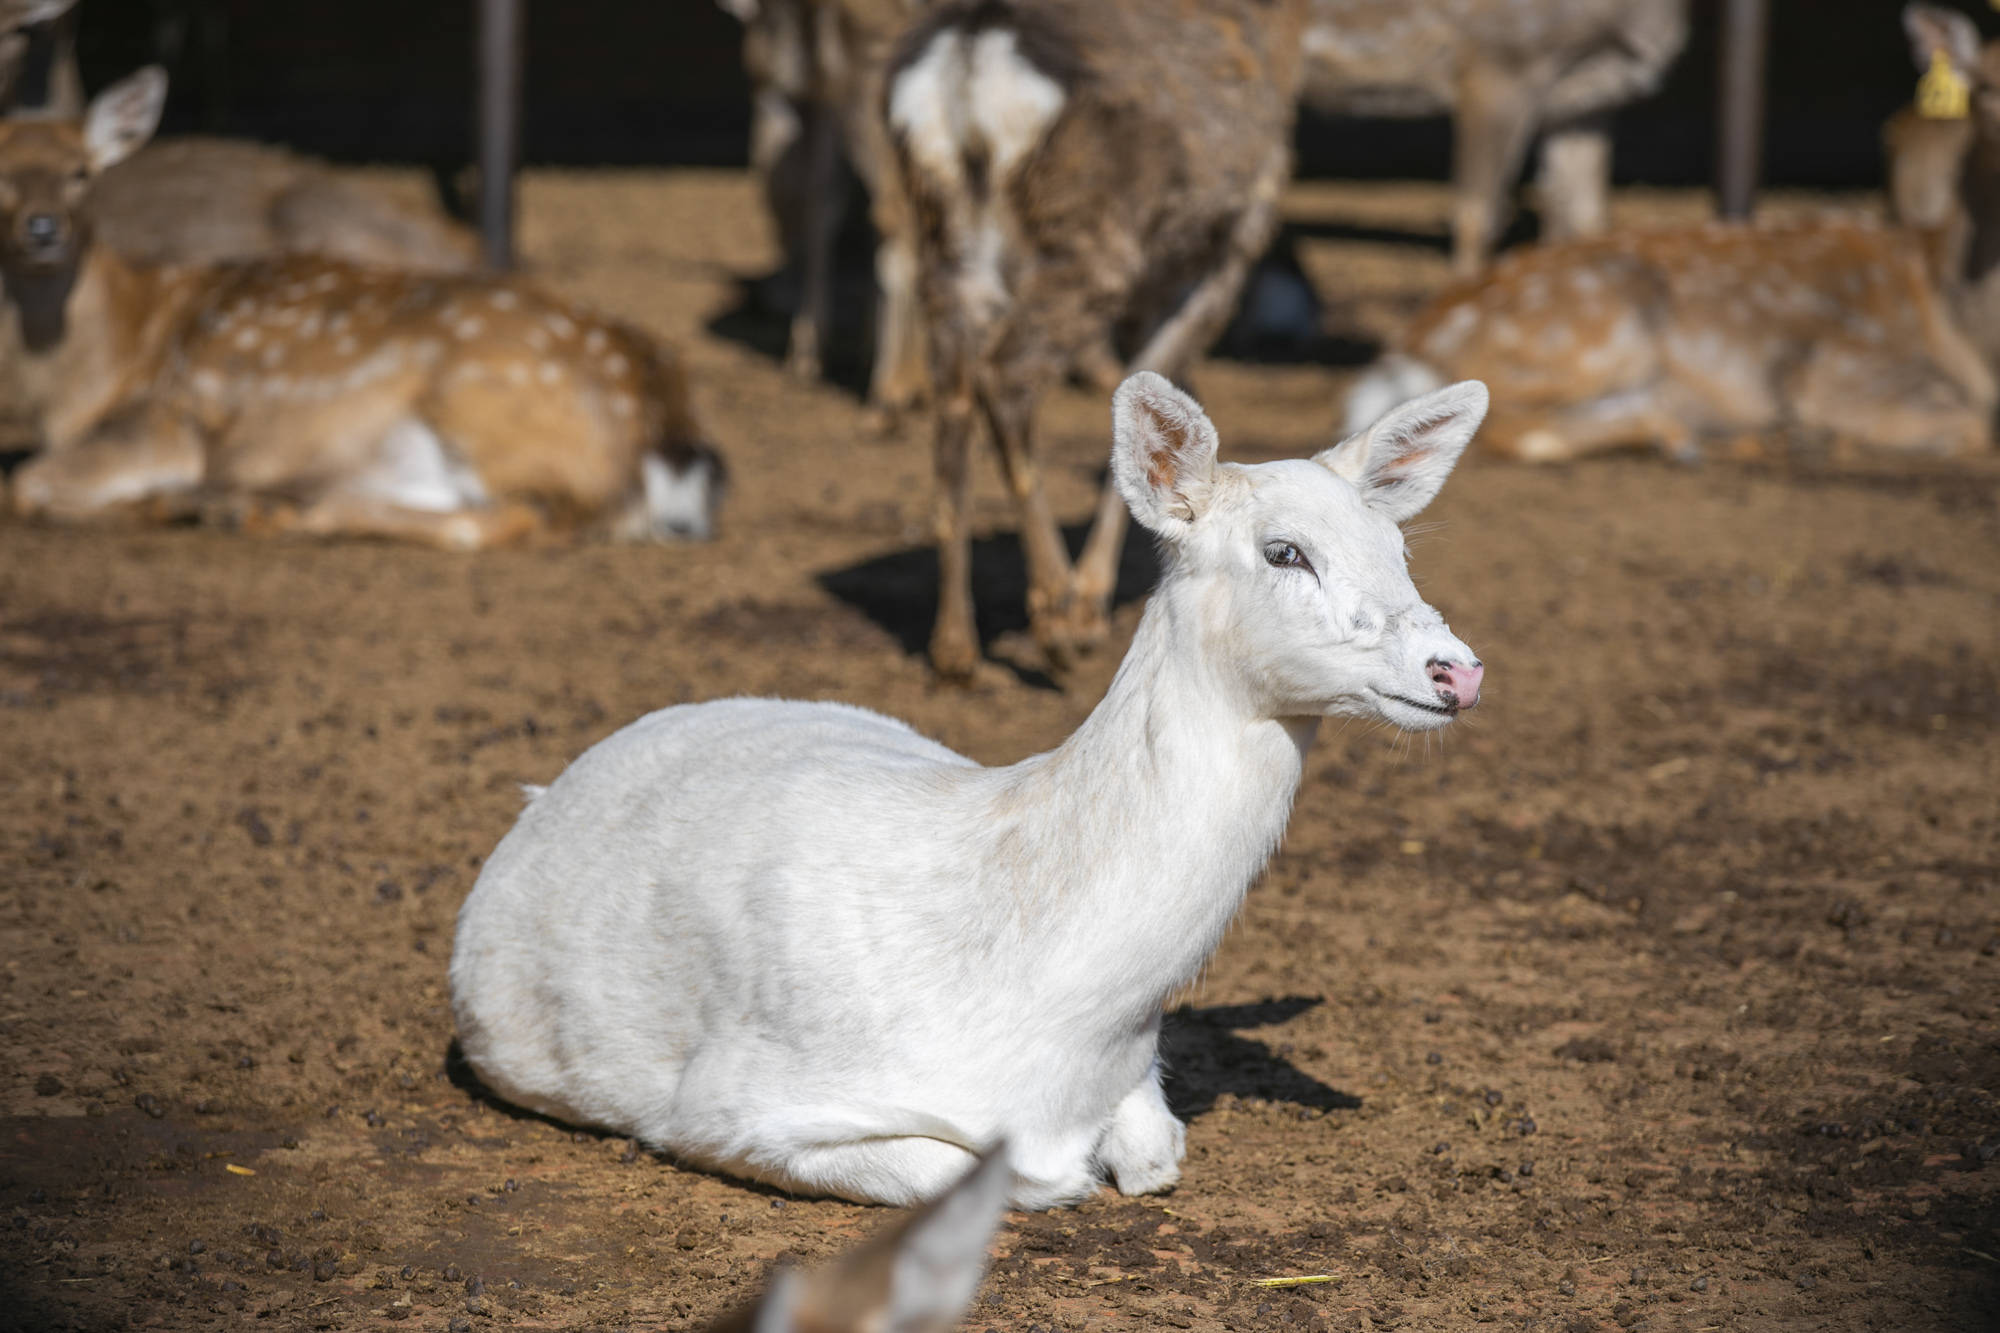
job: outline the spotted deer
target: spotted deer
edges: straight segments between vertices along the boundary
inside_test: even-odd
[[[15,475],[12,506],[24,516],[66,519],[118,513],[177,514],[194,511],[307,533],[393,536],[455,548],[476,548],[552,527],[585,527],[628,538],[708,534],[721,488],[721,462],[696,427],[679,361],[638,331],[586,313],[514,279],[410,274],[303,256],[223,266],[141,267],[95,243],[91,191],[97,175],[144,143],[158,121],[165,79],[148,70],[100,94],[82,122],[10,119],[0,123],[0,268],[44,448]]]
[[[1057,663],[1104,639],[1126,510],[1107,486],[1088,542],[1074,566],[1043,487],[1033,442],[1035,410],[1048,386],[1126,326],[1139,331],[1128,364],[1180,377],[1225,325],[1247,273],[1275,232],[1279,197],[1288,179],[1306,0],[1194,0],[1166,6],[1131,0],[1075,5],[1052,0],[964,0],[933,9],[904,37],[891,64],[885,100],[887,122],[916,221],[919,286],[927,326],[935,412],[934,462],[941,590],[930,660],[946,679],[970,676],[980,656],[970,584],[969,447],[979,416],[989,425],[1021,517],[1033,633]]]
[[[38,38],[51,45],[46,107],[51,114],[77,115],[82,109],[82,93],[74,49],[75,0],[0,0],[0,111],[16,106],[22,80]]]
[[[660,709],[599,742],[532,797],[485,863],[458,916],[449,975],[453,1010],[465,1058],[488,1089],[522,1108],[635,1137],[692,1163],[804,1192],[901,1205],[936,1197],[996,1141],[1007,1142],[1015,1207],[1044,1208],[1087,1199],[1107,1177],[1122,1194],[1157,1193],[1179,1179],[1185,1129],[1165,1101],[1158,1047],[1164,1002],[1200,973],[1284,831],[1322,718],[1360,719],[1421,733],[1444,729],[1480,701],[1485,667],[1411,583],[1402,523],[1424,510],[1448,478],[1488,405],[1484,387],[1462,383],[1397,406],[1364,431],[1311,456],[1245,466],[1220,461],[1218,432],[1196,402],[1157,375],[1140,372],[1113,395],[1110,462],[1116,495],[1165,550],[1164,572],[1104,699],[1059,747],[1003,767],[983,767],[890,718],[839,703],[736,697]]]
[[[1306,33],[1305,99],[1313,108],[1336,113],[1393,116],[1451,115],[1453,123],[1453,262],[1460,274],[1471,274],[1485,262],[1509,215],[1508,197],[1537,128],[1542,132],[1540,197],[1545,233],[1554,238],[1596,234],[1607,226],[1611,111],[1656,89],[1686,41],[1688,0],[1313,0],[1312,22]]]
[[[996,1147],[977,1160],[960,1180],[939,1197],[839,1259],[812,1272],[782,1267],[755,1301],[708,1326],[707,1333],[943,1333],[956,1325],[974,1298],[987,1261],[987,1246],[1004,1212],[1013,1178],[1004,1147]]]
[[[1527,462],[1561,461],[1621,446],[1655,444],[1677,459],[1697,457],[1702,436],[1796,428],[1890,449],[1955,454],[1988,449],[1996,392],[1993,375],[1931,279],[1920,238],[1863,218],[1824,218],[1762,226],[1722,224],[1607,236],[1527,248],[1502,257],[1487,276],[1444,292],[1423,309],[1398,341],[1398,350],[1364,375],[1347,400],[1350,423],[1445,378],[1480,377],[1495,387],[1483,441],[1495,453]]]

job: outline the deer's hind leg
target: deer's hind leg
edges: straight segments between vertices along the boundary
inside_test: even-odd
[[[165,521],[194,514],[206,463],[199,431],[178,412],[163,408],[145,407],[112,417],[73,445],[29,459],[14,477],[12,501],[15,512],[24,517],[73,521],[100,518],[135,518]]]
[[[450,550],[474,550],[521,540],[545,526],[542,514],[527,505],[495,500],[482,476],[425,421],[414,416],[393,423],[375,444],[369,462],[325,486],[297,510],[287,526],[298,533],[322,537],[346,536],[410,541]]]

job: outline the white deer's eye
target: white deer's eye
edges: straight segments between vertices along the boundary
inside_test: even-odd
[[[1264,548],[1264,557],[1268,564],[1276,568],[1300,568],[1312,573],[1312,565],[1301,550],[1293,543],[1278,541],[1267,543]]]

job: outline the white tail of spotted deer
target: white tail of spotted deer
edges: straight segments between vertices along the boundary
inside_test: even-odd
[[[1276,229],[1279,196],[1289,177],[1305,0],[1197,0],[1169,6],[1134,0],[1075,5],[1049,0],[992,0],[938,6],[905,35],[889,68],[886,117],[913,212],[934,393],[940,600],[930,657],[943,676],[966,677],[980,655],[971,596],[968,516],[971,436],[980,415],[990,428],[1021,515],[1033,632],[1056,661],[1102,641],[1124,532],[1125,508],[1107,487],[1085,550],[1073,567],[1034,458],[1034,420],[1041,395],[1072,366],[1089,363],[1120,326],[1138,330],[1131,366],[1179,377],[1225,325],[1247,273]]]
[[[1758,227],[1718,224],[1530,247],[1504,256],[1486,277],[1443,293],[1419,313],[1394,354],[1365,375],[1349,397],[1349,422],[1364,419],[1383,402],[1447,378],[1476,375],[1495,385],[1493,408],[1481,440],[1494,452],[1524,461],[1558,461],[1620,446],[1653,444],[1680,458],[1696,455],[1702,436],[1792,428],[1890,449],[1960,454],[1988,448],[1996,391],[1993,376],[1931,280],[1919,238],[1863,219],[1823,219]]]
[[[1038,1208],[1085,1198],[1106,1174],[1126,1194],[1162,1190],[1178,1178],[1184,1130],[1164,1101],[1157,1047],[1163,1002],[1200,971],[1283,832],[1320,717],[1352,717],[1432,731],[1478,701],[1484,668],[1411,584],[1400,523],[1423,509],[1448,476],[1487,404],[1481,385],[1456,385],[1410,403],[1316,457],[1245,466],[1218,463],[1216,431],[1196,403],[1154,374],[1135,374],[1114,397],[1112,469],[1120,495],[1166,550],[1165,572],[1105,699],[1061,747],[1005,768],[983,768],[891,719],[842,704],[740,698],[671,708],[644,717],[591,749],[534,797],[493,853],[460,913],[449,978],[465,1058],[490,1089],[521,1107],[634,1136],[692,1162],[798,1190],[901,1205],[937,1195],[990,1143],[1007,1141],[1017,1206]]]
[[[720,461],[699,436],[678,361],[640,332],[582,312],[512,279],[416,275],[301,257],[238,265],[150,268],[131,265],[92,238],[90,180],[150,136],[164,97],[164,75],[149,70],[101,94],[82,123],[12,119],[0,123],[0,273],[24,347],[24,372],[45,448],[15,475],[13,506],[28,517],[77,518],[108,514],[206,512],[309,533],[395,536],[456,548],[480,547],[553,526],[591,527],[621,537],[706,535],[720,494]]]
[[[988,1245],[1005,1209],[1013,1178],[1003,1146],[994,1148],[938,1198],[837,1261],[811,1273],[782,1269],[755,1302],[709,1326],[708,1333],[942,1333],[955,1326],[973,1299],[986,1266]]]
[[[1556,238],[1600,233],[1608,220],[1611,111],[1656,89],[1687,39],[1687,0],[1313,0],[1313,22],[1307,33],[1306,101],[1321,110],[1370,115],[1452,115],[1454,128],[1453,256],[1456,268],[1467,275],[1483,265],[1509,215],[1508,197],[1535,132],[1544,133],[1540,198],[1546,234]]]

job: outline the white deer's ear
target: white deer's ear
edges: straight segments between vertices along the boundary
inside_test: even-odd
[[[126,158],[152,138],[163,113],[168,83],[166,71],[159,66],[147,66],[99,94],[89,105],[82,130],[92,172],[101,172]]]
[[[1417,514],[1435,497],[1484,419],[1490,400],[1484,383],[1466,380],[1415,398],[1385,413],[1372,426],[1315,456],[1315,460],[1354,484],[1371,506],[1399,524]]]
[[[1114,482],[1138,523],[1161,536],[1179,537],[1207,506],[1219,446],[1215,429],[1198,404],[1160,375],[1142,371],[1127,378],[1113,396],[1114,440],[1111,463]]]
[[[1981,42],[1978,29],[1966,14],[1957,10],[1925,3],[1909,3],[1903,10],[1903,22],[1912,50],[1913,60],[1920,70],[1929,70],[1936,55],[1943,54],[1957,73],[1969,80],[1979,63]]]

